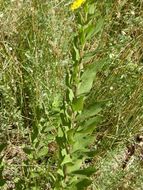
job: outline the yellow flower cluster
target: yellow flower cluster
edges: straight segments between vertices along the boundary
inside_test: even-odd
[[[76,0],[72,3],[71,8],[72,12],[73,11],[79,8],[86,0]]]

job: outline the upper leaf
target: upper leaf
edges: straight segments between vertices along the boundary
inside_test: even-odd
[[[96,62],[88,66],[84,73],[83,74],[81,78],[81,82],[78,87],[77,92],[77,94],[78,96],[89,93],[92,87],[93,83],[94,80],[97,72],[102,68],[105,63],[105,60],[101,60],[103,61]]]
[[[95,104],[84,110],[81,114],[77,116],[77,120],[81,122],[91,117],[96,115],[101,111],[103,106],[104,106],[104,103],[102,102],[96,102]]]

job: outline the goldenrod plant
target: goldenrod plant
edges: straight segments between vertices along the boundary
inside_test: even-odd
[[[60,109],[60,123],[57,134],[56,141],[58,145],[58,154],[59,154],[56,180],[54,189],[57,190],[61,189],[80,190],[84,189],[92,183],[90,177],[96,170],[92,167],[87,167],[85,163],[86,159],[90,159],[94,156],[95,150],[91,148],[92,143],[94,143],[95,139],[93,132],[95,129],[96,125],[100,120],[99,112],[101,111],[104,104],[103,102],[96,102],[91,106],[85,109],[85,102],[91,89],[97,73],[102,68],[105,63],[105,60],[100,60],[91,62],[90,56],[88,62],[84,64],[84,59],[89,52],[86,51],[86,44],[91,40],[94,35],[102,29],[103,26],[100,22],[100,28],[94,27],[94,25],[91,21],[91,16],[95,12],[89,13],[89,9],[93,6],[94,8],[94,2],[90,1],[83,5],[83,9],[74,13],[76,21],[77,26],[77,30],[74,36],[71,47],[71,62],[67,68],[66,81],[66,90],[62,105]],[[79,0],[73,2],[72,7],[71,5],[72,10],[79,8],[84,1],[77,1]]]

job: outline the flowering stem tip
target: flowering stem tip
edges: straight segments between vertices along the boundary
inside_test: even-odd
[[[76,0],[72,3],[71,8],[72,12],[73,11],[79,8],[86,0]]]

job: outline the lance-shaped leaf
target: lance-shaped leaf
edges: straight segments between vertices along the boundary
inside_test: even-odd
[[[80,178],[77,180],[78,179],[73,180],[72,185],[71,183],[69,187],[68,186],[66,190],[83,190],[87,189],[87,188],[92,182],[92,180],[91,180],[86,177],[82,177]],[[71,178],[73,179],[73,177]]]
[[[74,171],[73,174],[83,175],[89,177],[94,173],[95,173],[96,169],[92,167],[87,168]]]
[[[74,50],[73,53],[73,57],[76,57],[74,59],[75,61],[79,61],[80,59],[80,55],[79,51],[75,45],[73,45]]]
[[[61,166],[62,166],[68,163],[72,163],[72,160],[69,154],[65,155],[65,156],[61,164]]]
[[[100,18],[97,22],[96,26],[92,25],[91,25],[87,28],[86,33],[87,33],[86,40],[90,39],[95,35],[102,30],[104,22],[104,19],[102,18]]]
[[[79,132],[84,134],[88,134],[86,135],[91,134],[92,134],[95,129],[97,124],[99,124],[100,121],[102,121],[102,117],[100,116],[96,116],[92,118],[91,118],[84,122],[82,126],[80,127],[79,128],[77,132],[78,133]]]
[[[92,183],[92,180],[88,179],[89,178],[85,178],[83,179],[76,184],[77,190],[80,190],[78,189],[83,190],[87,187]]]
[[[73,145],[72,148],[72,153],[80,151],[79,152],[78,154],[80,154],[81,151],[87,151],[89,145],[93,143],[95,139],[95,137],[90,135],[84,135],[81,133],[76,133],[74,137],[75,140]]]
[[[84,110],[81,114],[77,116],[76,120],[82,122],[89,118],[94,116],[98,114],[102,109],[105,104],[103,103],[105,102],[96,102],[95,104]]]
[[[85,95],[85,94],[89,93],[92,87],[94,79],[95,79],[96,74],[100,69],[101,71],[101,69],[105,63],[105,60],[101,60],[103,61],[96,62],[88,66],[84,72],[81,78],[81,82],[78,87],[77,90],[77,96]]]
[[[81,111],[83,108],[84,101],[84,97],[78,97],[80,98],[76,98],[73,100],[72,107],[74,111]]]
[[[70,173],[75,172],[73,171],[79,170],[82,165],[83,161],[82,157],[81,159],[76,159],[74,160],[73,158],[73,163],[68,163],[67,166],[67,172]]]

